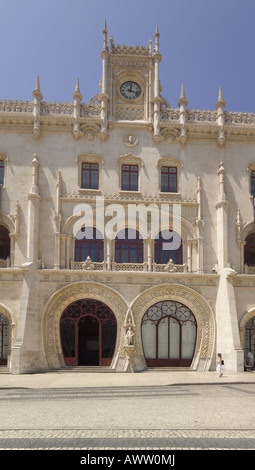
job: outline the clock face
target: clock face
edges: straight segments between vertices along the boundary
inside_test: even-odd
[[[123,97],[127,99],[135,99],[139,97],[141,93],[141,89],[139,85],[136,83],[132,81],[128,81],[124,83],[123,83],[120,88],[120,92]]]

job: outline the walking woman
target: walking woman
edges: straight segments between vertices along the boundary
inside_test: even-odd
[[[223,376],[222,370],[222,366],[224,363],[222,359],[222,355],[219,353],[218,352],[217,357],[216,363],[218,376],[221,377]]]

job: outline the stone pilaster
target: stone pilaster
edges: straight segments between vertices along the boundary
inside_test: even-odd
[[[226,199],[225,190],[225,184],[224,179],[225,173],[225,169],[221,161],[218,172],[219,180],[219,186],[218,201],[216,205],[217,215],[217,250],[218,266],[218,270],[223,268],[228,267],[228,208],[229,204]]]
[[[216,321],[217,325],[216,340],[216,354],[221,352],[225,363],[225,370],[235,372],[243,372],[243,365],[244,355],[241,347],[240,336],[238,325],[237,311],[233,281],[237,273],[233,270],[229,268],[222,268],[220,274],[216,305]]]
[[[40,202],[41,198],[39,194],[38,181],[39,162],[36,153],[34,156],[32,163],[32,185],[30,191],[28,195],[28,220],[27,243],[27,261],[37,264],[38,258],[39,236],[39,214]]]

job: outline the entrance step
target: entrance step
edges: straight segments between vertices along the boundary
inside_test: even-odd
[[[69,366],[56,370],[54,370],[54,372],[61,373],[106,373],[111,373],[115,372],[114,370],[109,367],[97,366]]]
[[[6,367],[4,366],[0,366],[0,374],[10,374],[10,370]]]
[[[190,371],[192,370],[188,367],[148,367],[147,371],[150,372],[185,372]]]
[[[116,373],[116,371],[115,370],[110,368],[111,367],[95,366],[67,366],[67,367],[55,370],[49,372],[66,373]],[[145,370],[145,371],[150,372],[170,372],[168,373],[175,372],[185,372],[190,371],[190,367],[150,367],[146,369]]]

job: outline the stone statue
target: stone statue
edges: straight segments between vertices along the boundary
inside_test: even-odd
[[[126,346],[132,346],[134,343],[134,333],[131,327],[130,326],[126,332],[125,339]]]

